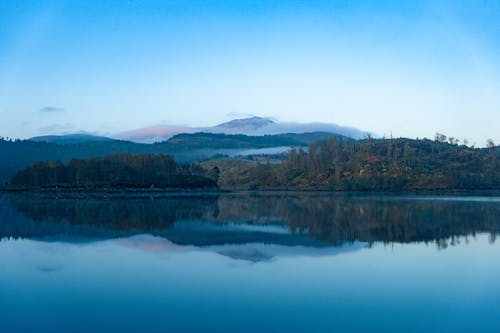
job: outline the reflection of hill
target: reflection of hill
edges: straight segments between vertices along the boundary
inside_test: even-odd
[[[211,221],[216,221],[219,210],[215,195],[161,198],[152,199],[144,198],[66,198],[58,199],[46,197],[20,195],[9,197],[11,206],[23,216],[16,215],[11,211],[0,214],[21,222],[16,224],[8,223],[0,223],[0,238],[9,237],[23,237],[36,238],[60,236],[100,238],[129,236],[140,233],[148,233],[166,238],[177,244],[184,245],[207,246],[230,244],[244,244],[258,242],[291,246],[299,245],[310,246],[319,246],[304,235],[291,235],[285,230],[279,234],[265,230],[249,230],[233,224],[215,225]],[[2,200],[4,211],[8,211],[8,204]]]
[[[306,232],[310,238],[323,241],[335,245],[339,245],[345,242],[361,241],[368,242],[394,242],[441,241],[457,236],[469,235],[481,232],[495,233],[500,232],[500,200],[475,200],[471,201],[449,198],[451,200],[424,200],[425,197],[403,198],[395,196],[356,196],[317,194],[305,195],[298,193],[283,195],[237,196],[233,198],[223,195],[219,200],[219,212],[218,219],[222,221],[236,219],[258,223],[280,220],[286,222],[292,232]]]
[[[111,198],[65,198],[59,199],[28,196],[12,196],[11,203],[14,208],[25,215],[38,222],[59,223],[65,221],[73,225],[85,225],[95,227],[101,227],[111,230],[124,231],[131,230],[143,232],[154,232],[170,228],[175,221],[182,220],[200,219],[205,216],[217,214],[216,197],[212,196],[179,198],[179,197],[150,199],[150,198],[121,199]]]
[[[311,247],[323,246],[327,243],[336,246],[354,242],[394,242],[437,241],[439,246],[444,246],[455,237],[487,232],[494,239],[496,233],[500,232],[500,205],[497,197],[490,200],[428,200],[424,197],[407,198],[394,196],[353,196],[318,193],[288,193],[284,194],[236,194],[158,198],[153,199],[145,198],[46,198],[33,196],[11,195],[0,201],[0,237],[27,237],[32,238],[62,236],[72,236],[110,238],[145,233],[163,237],[177,244],[201,246],[260,243],[293,246],[301,245]]]

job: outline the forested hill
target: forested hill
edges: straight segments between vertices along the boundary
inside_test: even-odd
[[[72,158],[84,158],[102,156],[114,153],[130,153],[134,154],[145,153],[158,153],[162,151],[158,147],[153,145],[138,144],[125,141],[114,140],[101,142],[85,142],[74,144],[59,144],[44,142],[38,142],[27,140],[18,140],[14,141],[0,140],[0,183],[6,182],[13,175],[18,171],[40,161],[56,161],[67,162]]]
[[[269,135],[263,136],[230,135],[202,133],[176,135],[166,142],[151,144],[143,144],[106,138],[93,138],[89,140],[82,136],[48,137],[39,137],[34,139],[37,141],[27,140],[10,140],[0,139],[0,184],[6,182],[14,173],[39,161],[58,161],[65,163],[74,158],[102,157],[111,154],[121,153],[142,154],[170,154],[176,161],[189,162],[223,153],[225,149],[252,149],[285,146],[305,146],[311,141],[332,135],[331,133],[321,132],[311,133]],[[45,139],[52,142],[42,141]]]
[[[180,188],[184,189],[199,188],[217,188],[217,174],[212,175],[196,165],[180,164],[176,163],[170,156],[161,154],[154,155],[148,154],[133,155],[129,154],[114,154],[109,156],[84,159],[72,159],[67,165],[57,161],[40,162],[17,173],[11,180],[9,186],[13,189],[43,189],[50,188],[73,189],[134,188]]]
[[[311,143],[307,152],[301,149],[297,149],[290,152],[286,161],[280,164],[260,163],[224,159],[205,162],[204,166],[208,169],[217,166],[220,171],[219,186],[228,189],[308,189],[389,191],[408,190],[451,190],[500,189],[500,157],[497,146],[486,149],[475,149],[464,146],[428,140],[394,139],[376,140],[370,139],[357,141],[353,140],[340,140],[336,136]]]
[[[222,148],[231,149],[249,149],[264,148],[284,146],[304,146],[316,140],[332,136],[332,133],[322,132],[301,133],[299,134],[293,133],[270,135],[257,136],[237,135],[216,134],[199,132],[192,134],[179,134],[174,136],[167,141],[158,145],[166,146],[166,150],[178,152],[187,150],[206,149],[218,149]]]

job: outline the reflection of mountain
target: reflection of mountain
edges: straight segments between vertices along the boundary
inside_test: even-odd
[[[359,250],[367,246],[366,244],[358,242],[341,247],[335,247],[321,246],[315,243],[305,241],[311,245],[298,245],[292,246],[289,244],[262,243],[264,242],[253,243],[216,245],[202,246],[198,245],[194,247],[190,245],[180,245],[163,237],[155,236],[144,234],[129,237],[116,239],[111,241],[120,245],[148,252],[163,253],[174,253],[197,250],[213,252],[234,259],[249,261],[254,262],[267,261],[277,257],[310,256],[310,257],[321,256],[330,256]],[[173,230],[170,234],[175,234]],[[209,233],[206,237],[211,237]]]
[[[59,198],[16,195],[7,196],[0,200],[0,238],[11,237],[42,238],[58,237],[83,238],[106,238],[125,237],[141,234],[150,234],[164,238],[177,245],[203,247],[232,257],[263,260],[278,252],[283,253],[285,248],[300,246],[315,249],[325,248],[328,244],[339,247],[354,243],[437,241],[439,246],[445,246],[456,237],[487,232],[494,239],[496,233],[500,232],[500,200],[497,196],[489,199],[445,198],[438,200],[422,200],[426,197],[368,196],[355,196],[318,193],[250,194],[235,194],[186,196],[174,196],[158,198]],[[254,244],[266,244],[266,250]]]
[[[209,250],[234,259],[239,259],[254,262],[267,261],[277,257],[283,257],[306,256],[310,257],[323,256],[329,256],[357,251],[367,246],[363,243],[356,242],[352,244],[346,244],[341,247],[299,246],[289,246],[273,244],[253,243],[242,245],[234,245],[212,246],[207,248]]]

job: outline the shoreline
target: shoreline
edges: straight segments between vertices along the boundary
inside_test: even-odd
[[[125,197],[129,198],[138,197],[182,197],[205,196],[232,195],[272,195],[325,194],[348,195],[379,195],[383,196],[418,195],[426,196],[430,195],[443,196],[500,196],[500,190],[496,189],[434,189],[400,190],[339,190],[317,189],[270,188],[266,189],[207,189],[201,188],[197,189],[181,188],[166,188],[162,189],[156,188],[108,188],[86,189],[51,188],[27,189],[0,188],[0,195],[9,194],[53,196],[62,197]]]

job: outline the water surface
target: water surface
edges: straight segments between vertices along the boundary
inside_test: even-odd
[[[7,195],[0,198],[0,304],[3,331],[10,332],[355,332],[498,332],[500,313],[500,244],[495,240],[500,230],[500,196],[463,196],[355,195],[319,193],[238,193],[221,195],[145,196],[134,197]]]

